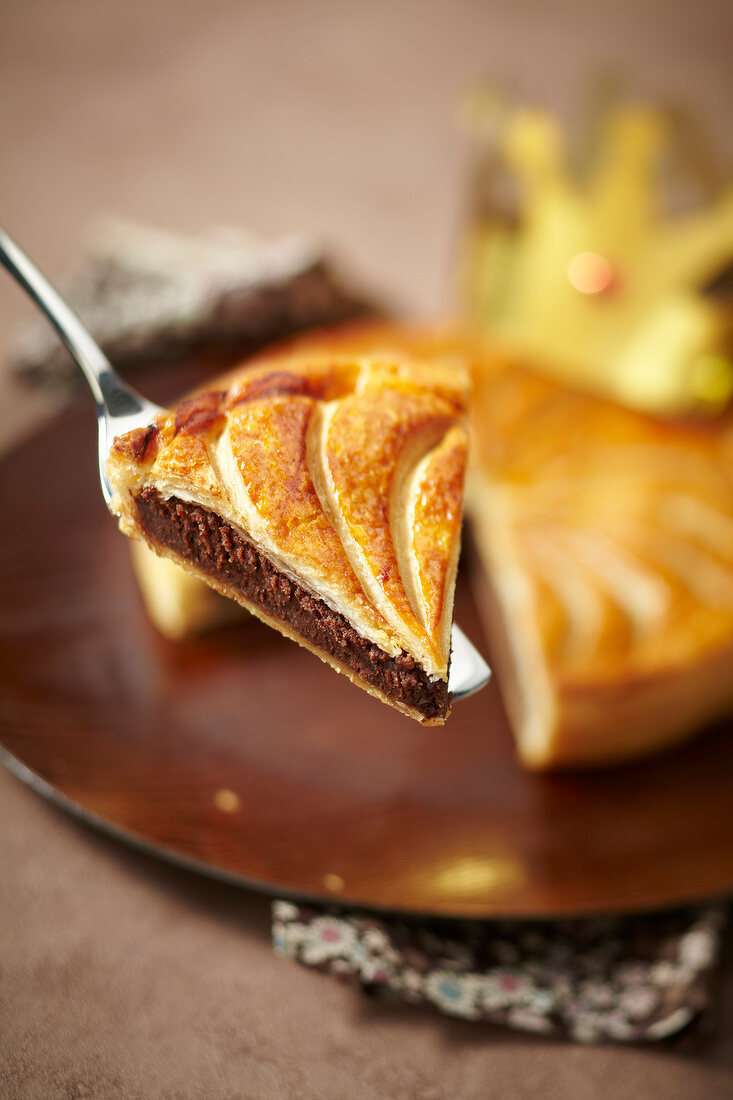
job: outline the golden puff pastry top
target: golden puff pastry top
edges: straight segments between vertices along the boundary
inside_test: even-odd
[[[159,417],[149,427],[115,439],[107,466],[123,531],[137,535],[134,496],[146,486],[209,508],[247,536],[281,571],[347,618],[358,631],[392,655],[407,651],[436,679],[447,679],[454,584],[460,541],[463,483],[467,453],[468,374],[439,338],[412,338],[409,330],[377,326],[303,339],[283,351],[249,362]]]
[[[729,414],[705,423],[657,419],[569,389],[515,365],[487,358],[474,378],[473,408],[475,477],[471,489],[471,504],[479,527],[485,517],[484,543],[495,551],[495,567],[511,596],[510,618],[526,606],[538,625],[538,642],[554,675],[571,684],[601,676],[611,682],[676,668],[730,643],[733,636],[733,417]]]

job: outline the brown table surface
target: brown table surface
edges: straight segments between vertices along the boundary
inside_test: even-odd
[[[453,1],[343,3],[150,0],[144,5],[77,0],[0,1],[0,218],[49,272],[57,275],[75,254],[83,225],[94,213],[115,212],[184,230],[233,221],[266,234],[306,228],[338,248],[359,274],[413,311],[433,310],[448,301],[450,263],[460,211],[465,154],[452,122],[455,95],[483,72],[502,76],[569,113],[583,75],[595,61],[619,61],[642,91],[675,93],[706,112],[729,147],[731,10],[726,0],[682,4],[620,0],[613,4],[520,0],[501,5]],[[365,1000],[336,982],[276,958],[269,949],[268,900],[157,863],[73,822],[0,769],[0,1097],[302,1098],[645,1097],[724,1097],[733,1094],[733,964],[725,962],[717,1029],[677,1048],[581,1048]],[[0,378],[0,444],[6,447],[46,411],[48,401],[20,394],[4,374]],[[0,281],[0,342],[26,306],[5,280]]]

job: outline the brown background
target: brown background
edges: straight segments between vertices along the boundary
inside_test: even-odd
[[[65,0],[20,3],[0,2],[0,218],[53,276],[74,256],[83,226],[93,214],[112,211],[183,229],[233,221],[266,234],[307,228],[338,248],[356,272],[412,311],[444,307],[449,297],[448,272],[459,218],[465,154],[453,121],[456,95],[482,73],[511,80],[523,95],[538,97],[571,115],[582,78],[595,63],[621,63],[640,90],[679,96],[703,111],[730,152],[732,6],[727,2],[475,2],[269,3]],[[11,1097],[422,1097],[724,1097],[733,1091],[733,974],[726,977],[721,1027],[693,1051],[579,1049],[366,1002],[333,982],[272,957],[267,945],[267,905],[261,900],[160,866],[78,827],[2,772],[0,776],[0,1095]],[[46,402],[18,394],[0,378],[0,440],[5,446],[44,411]],[[0,284],[0,340],[26,307],[4,279]]]

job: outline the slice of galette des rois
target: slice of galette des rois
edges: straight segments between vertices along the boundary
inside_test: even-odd
[[[158,417],[148,426],[115,439],[107,466],[121,529],[183,567],[311,651],[373,695],[424,724],[442,724],[449,713],[448,675],[454,586],[459,552],[467,431],[464,421],[469,380],[461,367],[402,355],[356,354],[337,339],[331,344],[306,343],[245,365]]]

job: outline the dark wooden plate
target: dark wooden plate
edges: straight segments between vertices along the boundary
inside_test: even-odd
[[[436,914],[550,916],[660,906],[726,893],[733,887],[733,739],[730,725],[650,762],[586,775],[532,776],[518,767],[496,686],[458,705],[446,728],[423,728],[370,698],[304,651],[253,621],[192,644],[170,645],[147,624],[132,577],[126,541],[105,509],[96,479],[94,417],[87,406],[45,428],[0,463],[0,738],[9,767],[81,815],[169,858],[275,892]],[[480,648],[485,646],[465,580],[460,585],[456,619]],[[185,379],[180,375],[147,390],[179,390]]]

